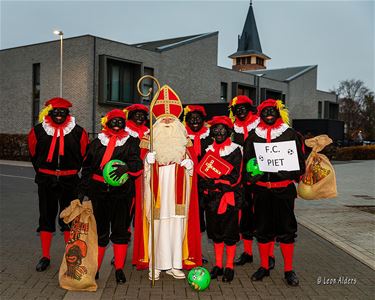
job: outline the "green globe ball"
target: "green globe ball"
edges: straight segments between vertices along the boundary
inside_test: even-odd
[[[117,168],[116,165],[125,165],[125,163],[123,161],[115,159],[108,162],[104,167],[103,171],[103,175],[104,181],[108,184],[112,186],[119,186],[123,185],[127,180],[129,176],[126,172],[119,180],[115,180],[110,177],[110,173]]]
[[[256,158],[252,158],[247,162],[246,167],[246,171],[252,176],[261,175],[265,174],[261,171],[260,172],[259,165],[257,163]]]
[[[196,267],[191,270],[188,274],[188,278],[187,279],[189,284],[191,288],[197,291],[202,291],[208,288],[211,279],[210,274],[207,269],[206,269],[202,267]]]

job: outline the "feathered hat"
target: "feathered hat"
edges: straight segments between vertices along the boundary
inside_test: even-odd
[[[107,126],[107,122],[114,118],[118,117],[123,119],[126,120],[126,116],[124,112],[125,111],[123,111],[119,109],[114,109],[109,112],[102,118],[101,119],[101,124],[105,129]]]
[[[186,117],[188,113],[197,112],[201,113],[203,115],[204,119],[207,115],[204,107],[200,105],[187,105],[184,109],[184,115],[183,122],[184,126],[186,122]]]
[[[40,112],[39,115],[39,122],[41,123],[51,110],[55,108],[66,108],[72,107],[72,103],[64,98],[56,97],[46,101],[45,106]]]
[[[240,104],[251,104],[249,105],[253,106],[253,101],[248,97],[244,95],[239,95],[235,97],[231,100],[229,107],[230,112],[229,116],[232,120],[234,123],[235,118],[233,112],[233,107]]]
[[[140,111],[144,111],[146,114],[147,115],[149,111],[148,107],[144,105],[140,104],[134,104],[130,106],[129,106],[124,109],[123,110],[125,114],[127,121],[130,112],[139,110]]]
[[[211,126],[215,126],[213,125],[221,124],[225,125],[230,128],[233,129],[234,126],[232,120],[227,116],[215,116],[207,123]]]
[[[276,107],[276,108],[279,112],[282,121],[288,125],[290,125],[289,122],[289,114],[288,109],[287,109],[282,101],[283,100],[268,99],[264,101],[258,106],[258,116],[260,116],[262,110],[267,107]]]

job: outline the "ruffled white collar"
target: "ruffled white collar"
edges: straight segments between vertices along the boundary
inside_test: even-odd
[[[210,132],[210,130],[208,127],[207,130],[198,137],[201,139],[201,140],[209,136]],[[195,140],[194,139],[196,135],[194,135],[188,134],[188,136],[191,140]]]
[[[70,116],[70,120],[67,123],[63,129],[63,134],[64,136],[70,133],[74,128],[76,126],[75,119],[73,116]],[[53,136],[56,128],[52,126],[49,124],[44,120],[42,123],[42,126],[45,131],[47,134],[48,135]],[[61,136],[60,135],[60,131],[57,132],[57,137]]]
[[[260,121],[260,118],[258,118],[256,119],[252,122],[247,125],[247,131],[249,132],[253,129],[257,127]],[[244,128],[241,126],[236,125],[236,123],[234,123],[234,130],[235,132],[240,134],[244,134]]]
[[[239,147],[242,153],[242,146],[233,142],[231,142],[231,144],[225,147],[219,151],[220,157],[228,156],[229,155]],[[212,144],[206,148],[206,152],[210,151],[214,152],[214,149]]]
[[[103,146],[107,146],[109,142],[109,137],[107,135],[102,132],[98,134],[98,138]],[[116,140],[116,144],[115,145],[116,147],[124,145],[125,143],[128,139],[130,135],[128,135],[120,139]]]
[[[271,131],[271,140],[272,140],[278,137],[289,128],[289,125],[285,124],[287,123],[283,123],[277,128],[272,128]],[[264,139],[267,139],[267,128],[262,129],[264,128],[257,127],[255,130],[256,135]]]
[[[137,132],[133,130],[128,127],[125,127],[125,131],[128,132],[130,136],[137,138],[139,138],[139,136],[138,132]],[[149,128],[147,131],[145,131],[144,135],[146,135],[150,132]]]

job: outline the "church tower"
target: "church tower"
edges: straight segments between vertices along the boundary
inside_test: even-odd
[[[266,61],[272,59],[264,54],[262,52],[260,41],[256,24],[253,10],[252,1],[250,1],[250,5],[242,33],[242,34],[238,36],[238,47],[236,52],[229,56],[232,60],[232,69],[239,71],[255,70],[266,69]]]

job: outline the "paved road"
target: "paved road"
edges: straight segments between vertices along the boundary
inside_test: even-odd
[[[259,261],[256,251],[254,264],[236,268],[236,277],[230,285],[214,280],[207,291],[199,293],[193,292],[184,280],[175,280],[164,274],[155,287],[151,289],[146,271],[140,272],[131,267],[128,260],[124,269],[129,282],[123,285],[116,285],[114,278],[114,271],[109,268],[110,250],[106,256],[106,268],[109,272],[101,272],[102,277],[99,282],[99,289],[97,293],[69,293],[58,287],[58,270],[62,257],[64,247],[63,238],[60,233],[56,233],[51,251],[52,257],[52,265],[46,272],[40,273],[35,272],[35,265],[40,257],[39,239],[34,231],[37,225],[37,190],[33,180],[33,168],[0,165],[1,200],[0,205],[0,299],[191,299],[287,299],[291,298],[312,299],[373,299],[375,283],[375,272],[371,269],[345,252],[300,225],[295,258],[295,269],[300,278],[300,286],[296,288],[287,287],[283,281],[282,260],[279,248],[276,246],[276,268],[269,277],[262,282],[251,283],[250,276],[257,268]],[[205,237],[203,241],[204,254],[213,262],[213,246]],[[209,262],[207,269],[213,267]],[[132,250],[130,246],[129,258]],[[242,252],[240,247],[237,252]]]

